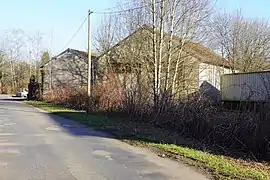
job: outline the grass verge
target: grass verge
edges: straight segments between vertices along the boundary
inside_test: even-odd
[[[26,103],[33,106],[49,112],[52,114],[61,116],[85,124],[92,128],[109,132],[113,134],[118,138],[133,145],[147,147],[153,149],[164,157],[168,157],[179,160],[206,170],[211,173],[215,179],[250,179],[263,180],[270,179],[270,164],[253,162],[217,155],[187,147],[170,144],[162,144],[162,139],[168,138],[169,134],[163,131],[159,131],[155,128],[146,127],[148,133],[145,133],[144,129],[133,122],[113,118],[113,119],[104,116],[96,115],[87,115],[83,112],[65,108],[55,105],[49,103],[32,101],[26,101]]]

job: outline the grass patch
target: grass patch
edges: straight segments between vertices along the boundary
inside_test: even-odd
[[[270,179],[270,166],[267,164],[252,162],[231,158],[219,155],[215,155],[210,153],[182,146],[171,144],[158,143],[171,136],[163,131],[158,131],[150,127],[145,127],[146,130],[142,129],[138,124],[128,121],[112,118],[114,119],[99,115],[88,115],[87,117],[85,112],[78,111],[51,104],[50,103],[31,101],[26,101],[26,103],[38,108],[45,110],[53,114],[68,118],[87,125],[92,128],[106,131],[114,134],[120,139],[129,139],[127,142],[133,145],[153,148],[157,148],[160,152],[164,153],[167,157],[172,157],[179,159],[190,159],[196,165],[209,171],[213,175],[215,179],[246,179],[265,180]]]
[[[153,144],[151,145],[166,151],[164,152],[169,152],[175,154],[179,154],[185,158],[189,158],[198,162],[199,162],[202,167],[205,167],[211,170],[211,171],[217,179],[253,179],[260,180],[269,179],[269,172],[261,170],[254,168],[248,168],[242,165],[237,163],[233,160],[220,155],[214,155],[207,152],[200,151],[185,147],[175,146],[177,145],[161,144]]]

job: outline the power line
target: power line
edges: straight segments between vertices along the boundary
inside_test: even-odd
[[[135,10],[144,8],[148,6],[149,5],[143,5],[145,6],[141,6],[137,7],[124,10],[114,11],[104,12],[100,11],[94,12],[92,13],[101,14],[114,14],[126,12]],[[71,38],[64,46],[61,50],[61,52],[64,50],[75,37],[87,20],[88,16],[88,14],[83,21],[78,29]],[[133,2],[129,2],[121,5],[119,6],[124,6],[132,3]],[[111,8],[106,8],[108,9],[112,9],[117,7],[113,7]],[[158,2],[155,3],[157,4],[161,2],[162,1],[158,1]],[[105,8],[104,10],[106,10]]]
[[[78,33],[82,27],[85,23],[88,18],[88,15],[87,15],[77,30],[67,43],[66,43],[60,51],[61,52],[65,49],[74,38]],[[52,59],[47,62],[47,63],[51,62],[53,59]],[[46,64],[42,64],[41,67],[45,65]]]
[[[102,14],[117,14],[125,12],[127,12],[140,9],[147,7],[149,6],[147,5],[143,5],[145,6],[141,6],[137,7],[124,10],[115,11],[111,11],[105,12],[107,11],[102,12],[102,11],[91,12],[91,13]],[[61,52],[64,50],[75,37],[78,33],[87,20],[88,16],[88,14],[83,21],[78,29],[70,39],[64,46],[61,50]],[[132,3],[133,2],[130,2],[126,3],[118,6],[124,6]],[[113,7],[111,8],[107,8],[107,10],[109,9],[113,9],[118,7]],[[162,2],[160,1],[159,1],[154,4],[158,4]],[[104,10],[106,10],[105,8]]]
[[[80,26],[74,34],[70,39],[61,50],[61,52],[65,49],[74,38],[78,33],[85,23],[87,21],[88,15],[87,15],[83,21]]]
[[[104,9],[99,10],[99,12],[105,11],[118,8],[119,7],[128,5],[133,3],[135,2],[128,2],[126,3],[117,5],[117,6],[112,7]]]
[[[93,13],[100,14],[116,14],[120,13],[127,12],[139,9],[143,9],[142,8],[147,6],[140,6],[142,7],[138,7],[125,10],[118,11],[104,12],[95,12]]]
[[[147,5],[143,5],[145,6],[141,6],[137,7],[124,10],[115,11],[105,12],[95,12],[93,13],[100,14],[115,14],[120,13],[127,12],[139,9],[141,9],[149,6]],[[158,4],[162,2],[160,1],[159,1],[154,4]]]

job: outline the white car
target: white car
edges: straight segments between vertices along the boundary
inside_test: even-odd
[[[22,97],[27,97],[28,93],[28,92],[24,90],[23,92],[22,90]]]
[[[16,97],[27,97],[28,92],[24,90],[20,92],[18,92],[16,93]]]

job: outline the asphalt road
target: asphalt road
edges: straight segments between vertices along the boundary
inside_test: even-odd
[[[49,115],[19,101],[14,101],[0,96],[0,180],[151,180],[202,180],[207,179],[207,177],[182,164],[171,161],[167,159],[161,158],[145,149],[133,147],[112,138],[108,135],[100,132],[92,131],[83,126],[66,119]]]

